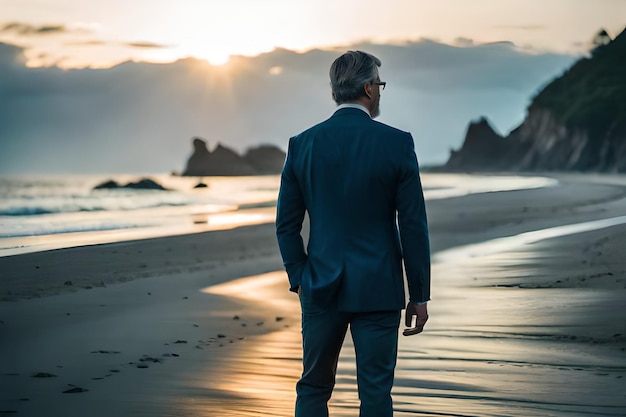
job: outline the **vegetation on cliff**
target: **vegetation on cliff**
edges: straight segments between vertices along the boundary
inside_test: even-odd
[[[529,106],[527,115],[522,124],[503,138],[491,132],[486,121],[471,123],[460,151],[453,151],[444,169],[489,171],[498,170],[537,171],[626,172],[626,29],[612,41],[603,29],[594,39],[594,47],[588,57],[582,58],[562,75],[551,82],[538,93]]]
[[[582,128],[589,132],[591,137],[603,137],[612,129],[616,128],[618,124],[626,124],[626,29],[612,41],[603,29],[596,37],[594,41],[595,47],[591,52],[590,56],[581,59],[560,77],[549,84],[535,97],[530,106],[529,112],[538,109],[548,110],[568,128]]]

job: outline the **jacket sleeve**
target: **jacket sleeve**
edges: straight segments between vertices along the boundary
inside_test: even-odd
[[[294,155],[293,146],[294,138],[291,138],[281,176],[281,181],[277,205],[276,226],[276,233],[279,247],[285,268],[288,275],[291,291],[296,292],[301,282],[302,273],[307,259],[301,234],[302,226],[306,209],[302,192],[294,172]]]
[[[414,148],[413,137],[409,133],[401,157],[399,181],[396,192],[396,207],[398,215],[398,223],[409,294],[409,300],[418,303],[430,301],[430,248],[428,227],[423,192],[419,172],[419,168]]]

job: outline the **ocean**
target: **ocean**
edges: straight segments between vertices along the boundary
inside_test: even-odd
[[[111,174],[107,175],[43,175],[0,177],[0,256],[66,247],[230,228],[245,225],[272,222],[274,217],[273,207],[276,201],[280,182],[279,175],[236,177],[183,177],[164,174],[147,175]],[[422,177],[425,199],[451,198],[468,194],[543,187],[557,185],[557,180],[542,177],[451,174],[438,174],[424,173]],[[152,190],[112,189],[93,190],[95,186],[109,180],[124,184],[142,179],[149,178],[164,186],[168,191]],[[194,188],[201,181],[206,184],[207,188]]]

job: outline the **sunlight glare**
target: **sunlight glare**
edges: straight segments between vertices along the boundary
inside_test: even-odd
[[[228,63],[232,54],[227,49],[228,45],[223,45],[207,44],[203,42],[191,42],[183,48],[186,55],[195,57],[195,58],[207,61],[210,64],[214,66],[222,66]]]
[[[229,53],[218,51],[207,51],[203,53],[201,52],[193,54],[196,58],[207,60],[212,66],[222,66],[228,63],[231,57]]]

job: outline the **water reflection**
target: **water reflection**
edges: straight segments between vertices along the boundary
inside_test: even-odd
[[[485,242],[454,248],[440,252],[435,255],[435,262],[440,263],[449,263],[467,262],[467,258],[477,258],[483,256],[514,250],[523,246],[547,239],[595,230],[622,224],[626,223],[626,216],[619,216],[617,217],[550,228],[523,233],[513,236],[495,239]]]
[[[426,186],[424,191],[424,195],[427,200],[433,200],[464,196],[472,194],[505,191],[551,187],[557,186],[560,183],[556,179],[544,177],[478,175],[471,175],[471,181],[467,181],[467,176],[462,174],[445,174],[423,174],[422,179]]]
[[[433,291],[435,300],[430,304],[431,319],[424,334],[409,338],[401,337],[394,392],[395,416],[557,416],[626,415],[626,367],[622,353],[595,335],[592,321],[585,320],[585,311],[593,313],[595,309],[623,311],[621,294],[608,290],[585,291],[578,288],[524,288],[520,283],[529,282],[537,270],[531,267],[543,253],[533,243],[549,238],[596,229],[626,222],[624,217],[543,230],[443,252],[435,257]],[[299,324],[294,324],[254,338],[241,348],[229,352],[228,360],[212,365],[210,381],[203,381],[203,394],[186,403],[199,416],[292,416],[295,397],[294,387],[301,370],[301,345]],[[283,272],[275,272],[204,289],[209,293],[238,298],[272,314],[287,317],[290,323],[299,323],[299,309],[297,298],[286,290],[287,278]],[[336,389],[331,402],[331,415],[338,417],[357,416],[358,408],[353,347],[348,336],[340,358]],[[572,334],[585,335],[573,341]]]

